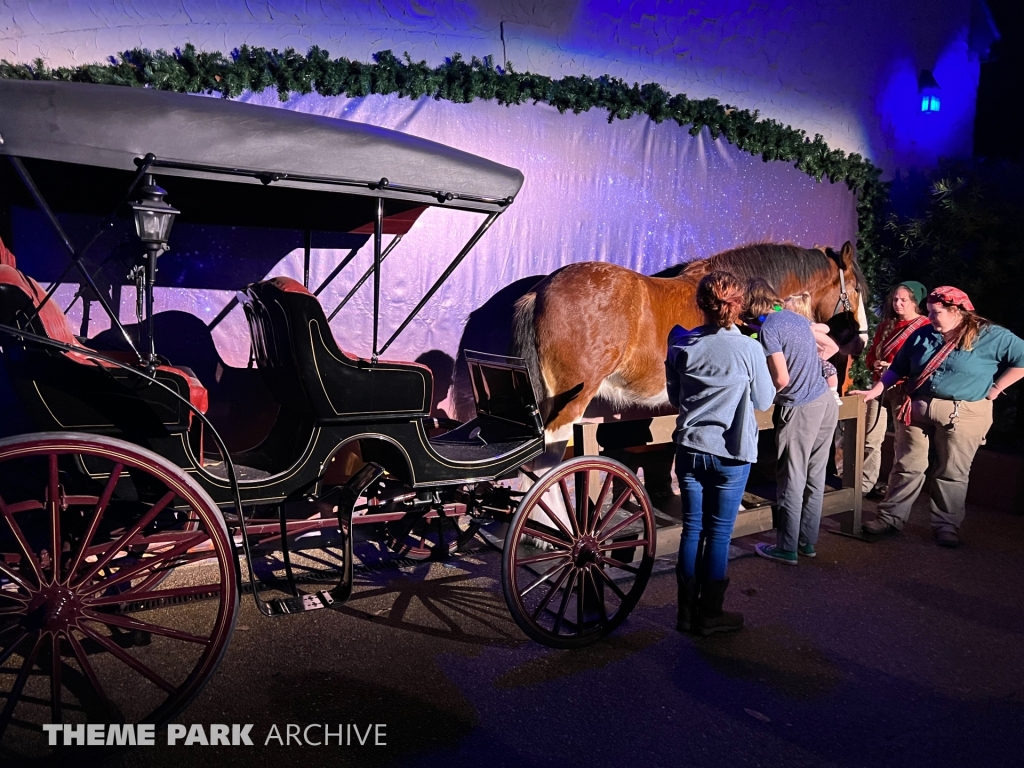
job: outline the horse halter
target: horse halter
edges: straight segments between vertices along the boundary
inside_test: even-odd
[[[856,336],[865,332],[854,312],[853,305],[851,301],[843,267],[841,260],[830,248],[826,252],[827,257],[836,263],[838,269],[840,293],[831,316],[827,322],[830,328],[830,333],[836,341],[840,347],[852,342]]]
[[[840,288],[840,294],[833,311],[833,316],[838,313],[836,311],[841,304],[844,311],[852,313],[853,309],[849,298],[849,294],[846,287],[845,275],[843,266],[837,259],[836,261],[839,274]]]

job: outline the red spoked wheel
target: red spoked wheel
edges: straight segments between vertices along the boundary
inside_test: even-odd
[[[0,441],[0,761],[46,759],[54,756],[40,725],[45,723],[162,724],[184,708],[209,680],[223,655],[233,631],[239,596],[231,543],[221,515],[205,491],[183,471],[151,451],[117,439],[74,433],[39,433]]]
[[[527,635],[538,642],[556,648],[579,648],[607,635],[624,620],[638,602],[650,576],[655,556],[656,529],[651,504],[640,481],[629,469],[614,460],[595,456],[580,456],[560,464],[539,479],[522,500],[508,530],[503,551],[502,582],[505,599],[514,620]]]

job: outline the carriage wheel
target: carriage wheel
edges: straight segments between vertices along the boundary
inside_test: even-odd
[[[582,647],[608,634],[623,621],[638,602],[651,573],[655,554],[656,531],[651,504],[638,478],[623,465],[605,457],[583,456],[565,461],[543,476],[527,493],[514,516],[505,540],[502,569],[502,585],[507,605],[516,623],[535,641],[556,648]]]
[[[42,723],[163,724],[183,709],[203,687],[220,661],[233,630],[238,604],[238,590],[231,543],[219,510],[193,479],[155,453],[114,438],[71,433],[40,433],[0,441],[0,761],[52,758]]]

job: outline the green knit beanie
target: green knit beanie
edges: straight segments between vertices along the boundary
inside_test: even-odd
[[[905,287],[913,296],[919,308],[923,308],[925,298],[927,295],[927,290],[923,284],[917,281],[909,280],[900,282],[897,287]]]

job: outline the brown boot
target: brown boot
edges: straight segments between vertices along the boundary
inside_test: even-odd
[[[699,611],[693,624],[694,630],[697,634],[704,636],[724,632],[736,631],[742,628],[744,622],[742,613],[723,611],[724,596],[729,584],[729,579],[705,582],[700,586],[699,605]]]

